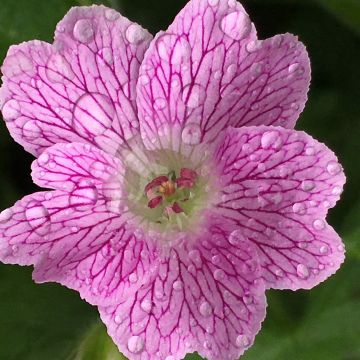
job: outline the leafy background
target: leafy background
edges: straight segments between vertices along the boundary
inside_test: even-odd
[[[347,245],[347,261],[339,272],[329,280],[310,291],[268,291],[269,304],[267,317],[254,345],[242,359],[247,360],[318,360],[360,360],[360,132],[360,0],[243,0],[244,4],[257,26],[260,37],[264,38],[278,33],[291,32],[299,35],[308,48],[312,62],[313,78],[309,101],[297,128],[305,130],[335,150],[344,166],[348,180],[342,200],[331,212],[329,220],[342,235]],[[0,265],[0,359],[9,360],[119,360],[124,358],[119,355],[99,322],[95,309],[83,302],[76,293],[55,284],[33,285],[31,278],[31,269]],[[72,5],[89,5],[89,0],[0,0],[0,64],[10,44],[36,38],[51,41],[55,25]],[[32,158],[21,149],[10,137],[2,121],[0,127],[0,208],[7,208],[17,199],[37,189],[30,180],[29,169]],[[153,32],[166,28],[176,14],[185,4],[187,0],[103,0],[104,4],[119,9],[126,16],[142,24]],[[188,355],[187,359],[199,359],[198,355]]]

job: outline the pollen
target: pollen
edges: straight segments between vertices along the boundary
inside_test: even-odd
[[[174,194],[176,190],[175,183],[170,180],[167,181],[163,182],[162,182],[158,190],[159,193],[164,195],[165,196],[170,196]]]

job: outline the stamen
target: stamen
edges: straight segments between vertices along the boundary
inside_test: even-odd
[[[162,194],[165,196],[169,196],[174,194],[176,190],[175,188],[175,184],[171,181],[170,180],[163,182],[159,188],[158,192]]]
[[[163,199],[162,196],[158,196],[153,198],[148,202],[148,207],[152,209],[155,208],[162,203]]]

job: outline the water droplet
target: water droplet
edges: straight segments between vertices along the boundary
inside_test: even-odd
[[[190,57],[191,53],[191,49],[190,45],[187,40],[183,37],[177,35],[169,34],[164,34],[159,37],[156,43],[157,48],[159,56],[164,60],[174,65],[178,65],[187,61]],[[182,70],[185,71],[184,67]]]
[[[237,335],[236,341],[236,345],[239,347],[248,347],[250,345],[250,341],[248,337],[245,335],[239,335],[238,337]]]
[[[166,357],[165,360],[176,360],[174,356],[169,355],[169,356]]]
[[[73,113],[73,124],[78,133],[87,138],[90,136],[95,136],[103,134],[111,126],[115,113],[115,109],[113,103],[107,96],[97,93],[87,93],[80,97],[76,103]]]
[[[200,85],[196,84],[190,84],[186,86],[183,88],[182,99],[184,103],[187,107],[192,108],[196,108],[199,106],[204,104],[206,97],[206,92],[204,88]]]
[[[260,76],[264,69],[264,64],[259,62],[255,63],[253,63],[250,68],[250,71],[253,76],[256,77]]]
[[[343,246],[345,245],[341,244],[337,246],[337,250],[340,252],[344,252],[345,247]]]
[[[110,21],[114,21],[120,17],[120,14],[116,11],[112,9],[106,9],[105,12],[105,18]]]
[[[13,213],[12,209],[8,208],[10,209],[7,209],[3,210],[0,214],[0,223],[3,223],[9,220],[11,217]]]
[[[293,208],[293,212],[296,214],[302,215],[306,214],[307,210],[306,205],[303,203],[295,203],[292,208]]]
[[[165,99],[163,98],[157,98],[156,100],[155,98],[154,105],[154,109],[157,110],[161,110],[165,108],[167,103]]]
[[[17,76],[24,73],[28,74],[30,76],[34,75],[35,71],[34,65],[31,59],[21,52],[19,51],[12,55],[7,56],[4,62],[2,69],[4,75],[10,78]]]
[[[43,153],[39,156],[38,161],[39,165],[43,166],[47,164],[49,162],[50,158],[49,154],[45,153]]]
[[[329,161],[327,165],[327,170],[330,175],[336,175],[341,172],[341,167],[339,163],[335,161]]]
[[[136,283],[138,279],[138,277],[136,273],[134,273],[136,272],[132,273],[129,275],[129,279],[130,283]]]
[[[325,228],[325,224],[324,220],[320,219],[315,219],[317,220],[314,220],[313,224],[313,228],[316,230],[323,230]]]
[[[298,77],[303,75],[305,71],[305,69],[298,63],[294,63],[289,66],[288,71],[291,76],[298,76]]]
[[[271,38],[271,45],[275,48],[276,48],[280,47],[283,41],[283,36],[281,35],[275,35],[275,36]]]
[[[341,194],[343,190],[342,187],[338,186],[335,186],[332,190],[332,194],[337,196]]]
[[[143,311],[147,313],[150,313],[152,308],[152,301],[148,299],[144,299],[141,303],[140,306]]]
[[[211,315],[212,313],[212,308],[210,304],[207,301],[203,301],[200,305],[199,310],[200,314],[205,317],[207,317]]]
[[[228,238],[229,243],[235,246],[237,246],[242,242],[246,240],[243,235],[241,231],[239,230],[234,230],[229,236],[229,240]]]
[[[312,191],[316,186],[314,181],[310,180],[304,180],[303,182],[302,180],[301,186],[302,190],[306,191],[309,192],[307,191]]]
[[[326,245],[322,245],[324,246],[321,246],[319,250],[321,254],[327,254],[329,250],[329,247]]]
[[[145,31],[142,27],[137,24],[133,23],[127,28],[126,33],[126,37],[128,41],[132,44],[138,44],[145,40],[146,36],[146,32]]]
[[[45,235],[49,233],[51,225],[50,220],[50,216],[48,211],[41,203],[37,202],[30,202],[27,206],[25,212],[25,216],[30,226],[34,231],[40,235]]]
[[[41,130],[39,126],[35,120],[28,120],[23,126],[22,131],[23,135],[27,140],[31,141],[40,137],[41,135]]]
[[[214,74],[214,79],[218,80],[221,79],[222,75],[222,72],[218,70],[218,72],[217,70]]]
[[[178,280],[174,282],[173,285],[173,289],[177,291],[179,291],[183,289],[183,285],[182,281]]]
[[[128,343],[128,347],[129,351],[135,354],[139,354],[140,353],[144,350],[145,344],[144,340],[139,336],[133,336],[129,338]]]
[[[225,15],[221,22],[221,28],[224,33],[231,38],[235,40],[239,40],[243,39],[248,36],[251,30],[251,22],[249,16],[245,13],[241,11],[236,11],[226,15]]]
[[[211,6],[217,6],[219,2],[219,0],[208,0],[208,4]]]
[[[261,145],[264,149],[268,149],[272,148],[273,149],[279,149],[283,144],[283,140],[280,134],[276,131],[266,131],[262,136],[261,141]]]
[[[253,40],[255,41],[251,41],[246,45],[246,49],[249,53],[253,53],[257,51],[261,48],[262,44],[263,43],[259,40]]]
[[[5,121],[12,121],[19,117],[20,113],[20,106],[18,102],[16,100],[12,99],[3,104],[2,113]]]
[[[315,154],[315,148],[310,146],[308,147],[306,147],[305,152],[305,154],[311,156]]]
[[[73,30],[73,34],[74,38],[82,43],[86,43],[90,42],[93,38],[94,34],[94,29],[91,21],[87,19],[81,19],[76,22]]]
[[[216,269],[213,274],[215,280],[220,281],[224,279],[225,278],[225,274],[224,270],[220,269]]]
[[[89,183],[80,183],[71,193],[69,197],[69,206],[74,207],[79,211],[86,211],[92,208],[96,203],[98,198],[98,194],[97,190],[95,186]]]
[[[47,77],[51,82],[56,83],[61,83],[66,79],[70,80],[74,78],[75,74],[72,70],[70,63],[65,59],[65,57],[57,53],[52,55],[51,55],[47,63],[45,71]]]
[[[245,296],[244,295],[243,300],[244,304],[249,305],[253,303],[253,297],[249,295]]]
[[[105,64],[112,65],[113,63],[114,62],[112,49],[108,47],[104,47],[97,52],[98,59],[100,60],[100,64]]]
[[[296,269],[297,273],[298,276],[303,279],[307,279],[308,278],[310,274],[309,269],[306,265],[302,264],[298,264]]]
[[[182,140],[185,144],[192,145],[196,145],[200,143],[202,134],[201,129],[199,125],[195,123],[188,123],[184,128],[182,132]]]

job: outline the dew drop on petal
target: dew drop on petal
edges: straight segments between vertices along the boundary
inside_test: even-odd
[[[114,104],[112,102],[107,96],[97,93],[88,93],[81,96],[76,103],[73,113],[73,124],[78,133],[86,137],[101,135],[111,126],[115,112]]]
[[[322,245],[324,246],[321,246],[319,250],[321,254],[327,254],[329,250],[329,247],[326,245]]]
[[[316,230],[323,230],[325,227],[325,221],[321,219],[317,219],[313,221],[313,228]]]
[[[215,280],[220,281],[224,279],[225,278],[225,274],[224,270],[220,269],[216,269],[213,274]]]
[[[183,37],[171,34],[165,34],[160,36],[157,40],[156,45],[160,58],[174,65],[178,65],[186,61],[190,58],[191,52],[191,48],[189,42]]]
[[[236,341],[236,345],[239,347],[248,347],[250,345],[250,341],[248,337],[245,335],[239,335],[238,337],[237,335]]]
[[[65,57],[57,53],[52,55],[51,55],[47,63],[45,70],[46,75],[49,80],[54,83],[61,83],[66,79],[70,80],[74,78],[75,74],[72,70],[70,63],[65,59]]]
[[[126,39],[132,44],[138,44],[145,40],[146,36],[146,32],[145,31],[142,27],[137,24],[134,23],[129,26],[126,31]]]
[[[10,78],[17,76],[24,73],[28,74],[30,76],[34,75],[35,71],[34,65],[31,59],[21,52],[20,51],[12,55],[7,56],[4,62],[2,69],[3,74]]]
[[[75,39],[82,43],[87,43],[91,41],[93,39],[94,35],[94,29],[91,21],[87,19],[81,19],[76,22],[74,26],[73,33]]]
[[[243,39],[248,36],[251,30],[251,22],[249,16],[245,13],[241,11],[236,11],[229,14],[225,15],[221,22],[221,28],[224,33],[231,38],[235,40],[239,40]]]
[[[20,113],[20,106],[18,102],[16,100],[12,99],[3,104],[2,113],[5,121],[12,121],[19,117]]]
[[[274,149],[278,149],[283,145],[283,141],[281,136],[280,135],[277,131],[268,131],[263,134],[261,140],[261,144],[262,148],[267,149],[273,148]]]
[[[310,156],[315,154],[315,148],[310,146],[308,147],[306,147],[305,152],[305,154]]]
[[[40,137],[41,135],[41,130],[38,124],[35,120],[27,120],[29,121],[25,122],[22,128],[22,134],[24,138],[30,141],[31,141]]]
[[[255,62],[257,63],[253,63],[250,68],[250,71],[253,76],[256,77],[260,76],[262,74],[264,70],[264,64],[260,62]]]
[[[212,308],[210,304],[207,301],[203,301],[200,305],[199,310],[200,314],[205,317],[207,317],[211,315],[212,313]]]
[[[167,103],[165,99],[163,98],[156,98],[154,102],[154,106],[155,110],[161,110],[165,108]]]
[[[179,291],[183,289],[183,285],[182,281],[178,280],[174,282],[173,285],[173,289],[177,291]]]
[[[292,208],[294,213],[297,214],[302,215],[306,214],[307,210],[306,205],[303,203],[295,203]]]
[[[190,84],[186,86],[183,88],[182,99],[184,103],[187,107],[192,108],[196,108],[204,104],[206,97],[206,92],[204,88],[200,85],[196,84]]]
[[[208,4],[211,6],[217,6],[219,2],[219,0],[208,0]]]
[[[148,299],[144,299],[141,303],[140,306],[143,311],[147,313],[150,313],[152,308],[152,301]]]
[[[50,158],[49,154],[45,153],[43,153],[39,156],[38,161],[39,165],[43,166],[47,164],[49,162]]]
[[[106,9],[105,12],[105,18],[110,21],[114,21],[120,17],[120,14],[116,11],[112,9]]]
[[[335,186],[332,190],[332,194],[337,196],[341,194],[343,190],[342,187],[338,186]]]
[[[302,190],[306,191],[309,192],[307,191],[312,191],[316,186],[314,181],[310,180],[304,180],[303,182],[302,180],[301,186]]]
[[[190,123],[186,125],[182,131],[182,140],[185,144],[192,145],[196,145],[200,143],[202,134],[201,129],[199,125],[195,123]]]
[[[128,347],[129,351],[135,354],[139,354],[140,353],[144,350],[145,344],[144,339],[139,336],[133,336],[129,338],[128,343]]]
[[[86,211],[92,208],[96,204],[98,197],[98,192],[95,186],[89,183],[90,184],[80,184],[70,193],[69,200],[69,205],[75,208],[80,211]]]
[[[12,209],[8,208],[10,209],[6,209],[1,212],[0,213],[0,223],[3,223],[9,220],[11,217],[13,213]]]
[[[111,48],[109,47],[104,47],[97,52],[97,57],[99,61],[100,59],[100,64],[105,64],[112,65],[114,61],[113,57],[113,53]]]
[[[239,245],[242,242],[246,240],[245,238],[240,230],[233,230],[235,231],[231,232],[228,239],[229,243],[235,246]]]
[[[132,273],[129,275],[129,279],[130,283],[136,283],[138,279],[138,277],[136,273],[134,273],[136,272]]]
[[[307,279],[308,278],[310,274],[309,269],[306,265],[302,264],[298,264],[296,269],[297,273],[298,276],[303,279]]]
[[[247,52],[252,53],[254,53],[261,49],[262,43],[260,40],[255,40],[253,41],[249,41],[251,42],[247,43],[246,48]]]
[[[336,175],[341,172],[341,167],[339,163],[335,161],[329,161],[327,165],[327,170],[330,175]]]
[[[50,216],[48,210],[41,203],[37,202],[30,202],[27,206],[25,212],[25,216],[28,223],[33,230],[37,233],[41,235],[45,235],[49,233],[51,224],[50,223]]]

